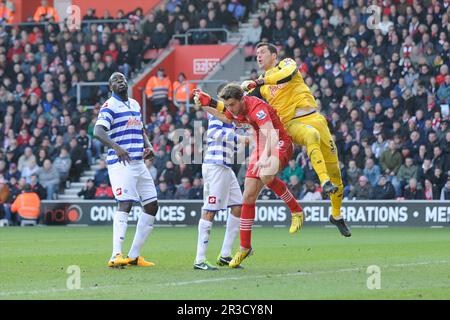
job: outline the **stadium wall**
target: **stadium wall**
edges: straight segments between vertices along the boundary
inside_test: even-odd
[[[160,62],[153,65],[151,69],[144,75],[140,77],[138,81],[133,84],[132,93],[132,97],[138,101],[142,106],[142,93],[139,88],[145,88],[148,79],[156,73],[159,68],[164,68],[171,81],[175,81],[177,79],[179,72],[184,72],[188,80],[200,80],[204,78],[222,61],[232,52],[235,47],[234,45],[225,44],[223,45],[204,45],[174,46],[172,52]]]
[[[350,201],[343,203],[342,211],[346,220],[351,227],[450,227],[450,201],[438,201],[434,202],[426,201]],[[42,223],[50,225],[107,225],[112,223],[116,205],[115,201],[93,201],[63,202],[55,200],[42,202]],[[199,200],[163,200],[158,202],[160,207],[156,219],[158,225],[175,226],[197,225],[203,203]],[[283,202],[276,200],[271,201],[258,201],[255,221],[255,225],[287,227],[290,223],[290,212]],[[322,201],[318,202],[301,202],[305,213],[306,226],[329,226],[328,219],[331,209],[329,201]],[[129,223],[135,223],[142,212],[141,206],[137,205],[132,208],[129,218]],[[227,214],[226,209],[216,215],[215,222],[225,226]]]

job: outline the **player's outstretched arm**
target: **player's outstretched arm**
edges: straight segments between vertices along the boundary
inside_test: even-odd
[[[202,108],[213,116],[220,120],[222,122],[228,124],[232,124],[233,122],[231,119],[227,118],[225,114],[219,111],[215,108],[214,108],[207,106]]]
[[[120,162],[126,163],[131,161],[130,157],[127,151],[122,148],[116,143],[112,140],[110,138],[105,127],[101,125],[95,125],[94,130],[94,137],[96,138],[109,148],[114,150]]]
[[[241,83],[241,88],[246,91],[250,91],[254,89],[259,86],[266,85],[276,85],[280,84],[285,83],[291,80],[294,75],[298,72],[298,68],[296,62],[289,58],[283,60],[276,66],[277,70],[268,75],[264,77],[260,76],[257,80],[247,80]]]

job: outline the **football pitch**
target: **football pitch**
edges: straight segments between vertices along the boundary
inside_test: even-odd
[[[176,228],[156,227],[141,254],[157,265],[152,268],[127,267],[123,269],[110,269],[105,265],[111,253],[112,227],[91,227],[20,227],[0,228],[0,299],[185,299],[189,300],[206,299],[450,299],[450,228],[434,229],[404,228],[371,229],[353,228],[352,238],[342,238],[335,228],[324,228],[306,227],[295,235],[289,235],[287,228],[254,228],[253,243],[255,254],[243,262],[244,269],[222,268],[218,271],[199,271],[192,268],[195,253],[197,232],[197,227]],[[224,227],[213,227],[208,253],[209,261],[213,263],[220,249],[224,233]],[[129,226],[125,247],[127,251],[131,244],[135,229]],[[80,289],[72,289],[77,282],[72,278],[77,275],[79,270]]]

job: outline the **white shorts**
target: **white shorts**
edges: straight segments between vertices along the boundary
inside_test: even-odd
[[[154,182],[149,171],[143,162],[133,162],[126,165],[118,162],[112,165],[108,165],[108,171],[112,188],[116,201],[121,202],[126,202],[130,201],[135,202],[140,202],[143,206],[158,199]]]
[[[204,199],[203,210],[210,211],[217,211],[224,210],[231,206],[242,205],[243,199],[242,193],[238,181],[232,169],[224,166],[211,164],[203,164],[202,168],[202,172],[204,183]]]

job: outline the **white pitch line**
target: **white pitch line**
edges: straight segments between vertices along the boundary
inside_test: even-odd
[[[360,271],[366,269],[363,267],[358,267],[354,268],[348,268],[333,270],[328,270],[312,272],[300,272],[277,274],[273,274],[250,276],[239,276],[203,279],[189,281],[173,282],[155,284],[152,286],[159,287],[168,287],[190,285],[228,281],[237,281],[247,279],[253,279],[276,278],[281,277],[304,276],[319,275],[339,273]],[[22,291],[0,292],[0,297],[4,297],[16,295],[33,295],[53,293],[67,292],[71,291],[75,292],[82,291],[89,291],[93,290],[118,288],[123,286],[117,285],[110,285],[108,286],[84,287],[77,289],[52,289],[40,290]],[[400,267],[408,267],[426,265],[446,264],[450,262],[447,260],[441,260],[437,261],[430,261],[409,263],[397,264],[381,266],[381,268]]]

